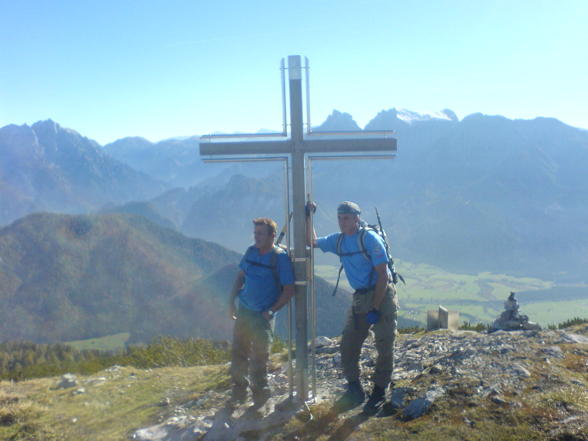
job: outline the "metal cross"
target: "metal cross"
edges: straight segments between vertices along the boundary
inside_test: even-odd
[[[269,155],[273,159],[291,161],[291,171],[292,193],[287,197],[292,199],[293,214],[293,263],[296,280],[295,288],[296,380],[297,399],[308,400],[308,381],[307,377],[308,365],[308,314],[309,280],[311,276],[309,263],[311,254],[306,246],[306,222],[305,205],[308,185],[305,179],[305,160],[332,158],[344,159],[360,157],[365,158],[388,158],[396,153],[396,139],[391,137],[391,132],[382,131],[374,132],[364,131],[360,132],[330,133],[326,132],[312,133],[309,120],[307,134],[303,130],[302,75],[301,56],[288,56],[289,97],[290,111],[290,137],[287,136],[284,78],[282,73],[282,86],[284,113],[284,133],[269,135],[235,135],[234,138],[250,138],[244,141],[232,142],[223,141],[227,135],[209,135],[201,138],[200,151],[205,160],[223,157],[236,161],[267,160]],[[307,79],[307,117],[309,113],[308,96],[308,76]],[[282,72],[284,71],[284,63],[282,59]],[[305,68],[308,73],[308,59]],[[259,139],[250,140],[254,136]]]

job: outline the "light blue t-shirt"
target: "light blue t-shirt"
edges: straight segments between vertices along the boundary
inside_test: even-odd
[[[276,282],[274,272],[271,268],[273,251],[261,255],[257,247],[252,247],[245,254],[241,260],[239,266],[245,274],[245,283],[239,294],[240,305],[253,311],[262,312],[268,309],[274,304],[281,294],[280,286]],[[286,252],[282,252],[277,254],[275,261],[281,286],[289,285],[294,283],[294,276],[291,262]],[[258,266],[251,262],[260,263],[268,267]]]
[[[364,236],[364,244],[370,260],[367,259],[363,253],[359,253],[349,256],[339,256],[342,263],[349,283],[353,289],[360,289],[369,288],[376,285],[377,279],[377,273],[373,267],[383,263],[388,263],[389,260],[386,253],[384,242],[378,234],[371,230],[367,230]],[[346,235],[342,233],[336,233],[323,237],[317,238],[317,246],[324,252],[328,252],[337,253],[337,241],[340,234],[343,234],[343,239],[341,245],[341,253],[349,253],[361,251],[359,243],[359,232],[352,235]]]

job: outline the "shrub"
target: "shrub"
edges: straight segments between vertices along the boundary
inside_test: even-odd
[[[461,330],[468,330],[480,332],[484,332],[489,330],[489,325],[485,323],[480,322],[474,324],[468,321],[464,321],[460,327],[458,328]]]
[[[227,345],[219,345],[211,341],[203,339],[182,339],[170,337],[158,337],[148,345],[130,346],[121,351],[77,350],[64,344],[36,344],[28,342],[9,342],[0,344],[0,379],[13,380],[17,381],[26,379],[60,375],[69,372],[81,374],[92,374],[115,364],[146,368],[170,366],[192,366],[225,362],[229,360],[229,351]]]

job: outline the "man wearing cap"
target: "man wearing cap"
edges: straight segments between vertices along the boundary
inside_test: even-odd
[[[272,328],[274,314],[286,304],[294,294],[294,278],[292,266],[286,251],[274,245],[277,227],[276,222],[268,218],[253,219],[254,227],[254,244],[248,248],[239,265],[239,270],[232,288],[229,301],[230,315],[235,322],[233,335],[232,356],[230,372],[233,385],[231,397],[228,403],[229,407],[245,402],[247,395],[247,385],[251,386],[254,408],[261,408],[270,396],[267,380],[267,364],[269,356],[269,349],[272,338]],[[235,297],[239,297],[239,309],[235,307]]]
[[[341,232],[318,238],[315,232],[307,228],[308,243],[326,252],[338,253],[350,285],[354,289],[352,306],[343,331],[340,350],[343,372],[348,383],[346,392],[336,401],[335,406],[338,411],[345,411],[364,403],[365,395],[359,379],[360,375],[359,360],[362,346],[371,328],[375,335],[375,345],[378,352],[373,379],[374,385],[370,396],[363,409],[364,413],[374,415],[385,401],[386,389],[390,383],[393,366],[393,348],[397,324],[397,315],[398,305],[395,288],[387,266],[389,259],[382,239],[375,231],[368,229],[361,235],[360,207],[354,202],[344,201],[337,208],[338,221]],[[310,201],[307,207],[307,214],[316,208],[316,204]],[[362,251],[360,235],[363,236],[363,242],[366,253]]]

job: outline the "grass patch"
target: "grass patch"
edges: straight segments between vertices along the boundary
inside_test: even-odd
[[[159,405],[167,397],[172,405],[196,399],[209,389],[224,389],[228,383],[227,369],[223,366],[206,366],[202,367],[171,367],[143,370],[127,367],[99,372],[96,376],[79,378],[79,385],[87,391],[76,395],[71,392],[77,388],[62,390],[55,389],[58,378],[35,379],[20,383],[0,382],[0,401],[2,396],[20,397],[15,412],[16,422],[8,426],[0,426],[0,439],[77,441],[84,440],[105,441],[125,440],[133,430],[156,423],[159,417],[169,411],[167,407]],[[99,377],[106,377],[106,381],[99,380]]]
[[[547,408],[562,408],[568,411],[581,410],[579,411],[588,412],[588,392],[576,386],[566,386],[559,390],[550,392],[542,395],[540,406]]]
[[[78,350],[93,350],[114,351],[123,349],[130,336],[130,333],[121,333],[113,335],[90,339],[65,342],[64,343]]]

